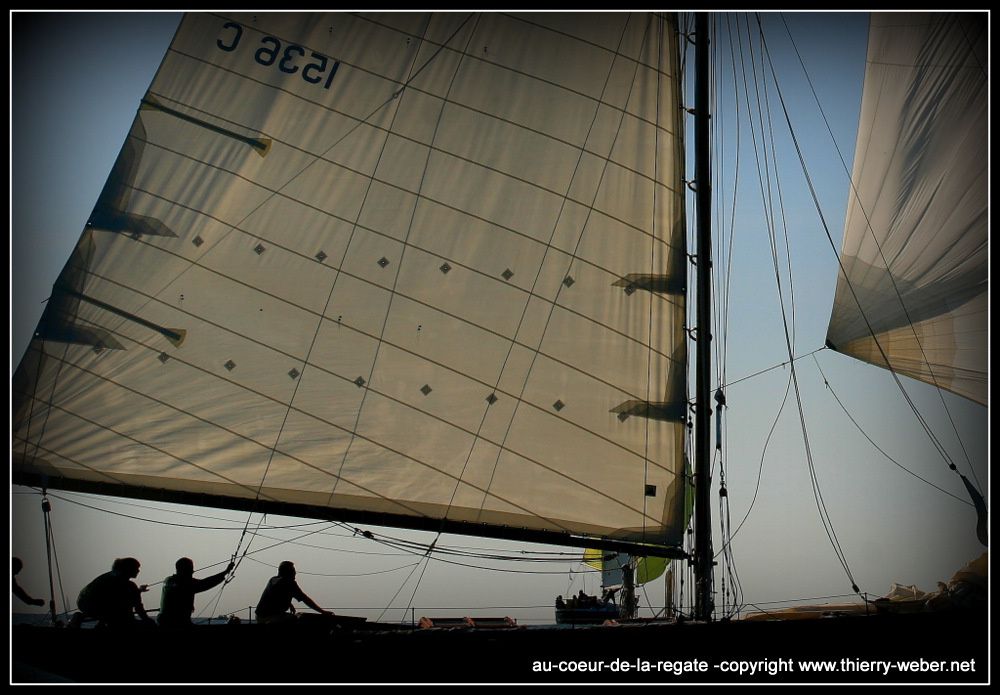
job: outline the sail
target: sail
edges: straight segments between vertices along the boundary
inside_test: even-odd
[[[987,310],[988,218],[986,26],[982,14],[872,13],[861,115],[836,295],[827,338],[828,345],[841,352],[949,390],[985,405],[987,397]]]
[[[607,553],[594,549],[587,549],[584,553],[583,562],[589,566],[602,572],[602,586],[607,587],[621,585],[623,581],[623,573],[622,568],[629,560],[630,556],[624,553]],[[634,581],[638,586],[654,580],[664,573],[671,561],[667,558],[651,556],[637,558],[635,565],[635,574]]]
[[[684,187],[677,28],[673,16],[653,14],[192,13],[183,18],[76,248],[54,286],[47,309],[14,379],[13,482],[294,515],[575,544],[643,543],[647,552],[679,547],[682,539],[686,400]]]

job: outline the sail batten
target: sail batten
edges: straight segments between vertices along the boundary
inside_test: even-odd
[[[931,13],[872,14],[861,117],[836,296],[826,342],[843,353],[941,387],[985,405],[987,398],[987,265],[988,243],[985,36],[974,15]]]
[[[683,537],[684,417],[621,419],[613,409],[624,402],[685,404],[684,200],[682,132],[676,27],[673,18],[642,14],[505,15],[439,14],[198,13],[186,15],[144,101],[75,256],[56,285],[68,289],[45,318],[15,378],[13,479],[66,488],[322,518],[337,518],[594,547],[652,547],[650,554],[675,552]],[[97,333],[116,339],[123,349],[99,351]],[[635,278],[651,291],[623,292],[621,278]]]

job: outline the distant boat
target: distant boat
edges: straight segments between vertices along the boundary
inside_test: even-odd
[[[693,299],[696,272],[709,270],[709,248],[688,248],[683,35],[674,13],[196,13],[186,15],[136,115],[133,126],[74,251],[56,281],[30,347],[13,376],[12,483],[18,485],[559,545],[690,563],[696,573],[690,617],[707,622],[736,613],[715,606],[714,558],[710,514],[712,408],[723,411],[725,390],[704,360],[691,372],[689,340],[711,351],[711,324],[696,326],[688,310],[713,306],[710,296]],[[872,13],[863,103],[838,280],[826,343],[829,348],[987,406],[988,245],[985,24],[982,14]],[[979,515],[979,538],[986,545],[986,503],[973,480],[961,476]],[[707,219],[711,200],[696,205]],[[691,186],[709,195],[707,180]]]

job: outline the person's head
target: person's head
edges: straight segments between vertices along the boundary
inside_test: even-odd
[[[140,564],[138,560],[131,557],[119,558],[115,560],[112,566],[112,571],[128,578],[134,578],[139,574],[140,568]]]
[[[19,557],[12,557],[12,567],[13,575],[17,575],[21,571],[23,564]]]
[[[175,566],[177,574],[184,576],[193,576],[194,566],[193,561],[189,558],[185,557],[181,557],[176,561]]]
[[[296,572],[294,565],[291,561],[284,561],[279,564],[278,571],[278,576],[289,578],[295,578]]]

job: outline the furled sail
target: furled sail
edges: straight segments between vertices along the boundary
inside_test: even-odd
[[[980,14],[872,13],[861,117],[842,253],[842,265],[826,342],[838,351],[936,385],[983,404],[987,403],[987,308],[988,218],[986,25]]]
[[[652,14],[422,14],[197,13],[186,15],[146,96],[77,248],[56,283],[49,306],[14,380],[13,482],[262,511],[555,542],[640,543],[661,554],[682,543],[686,398],[684,192],[677,26],[672,16]]]

